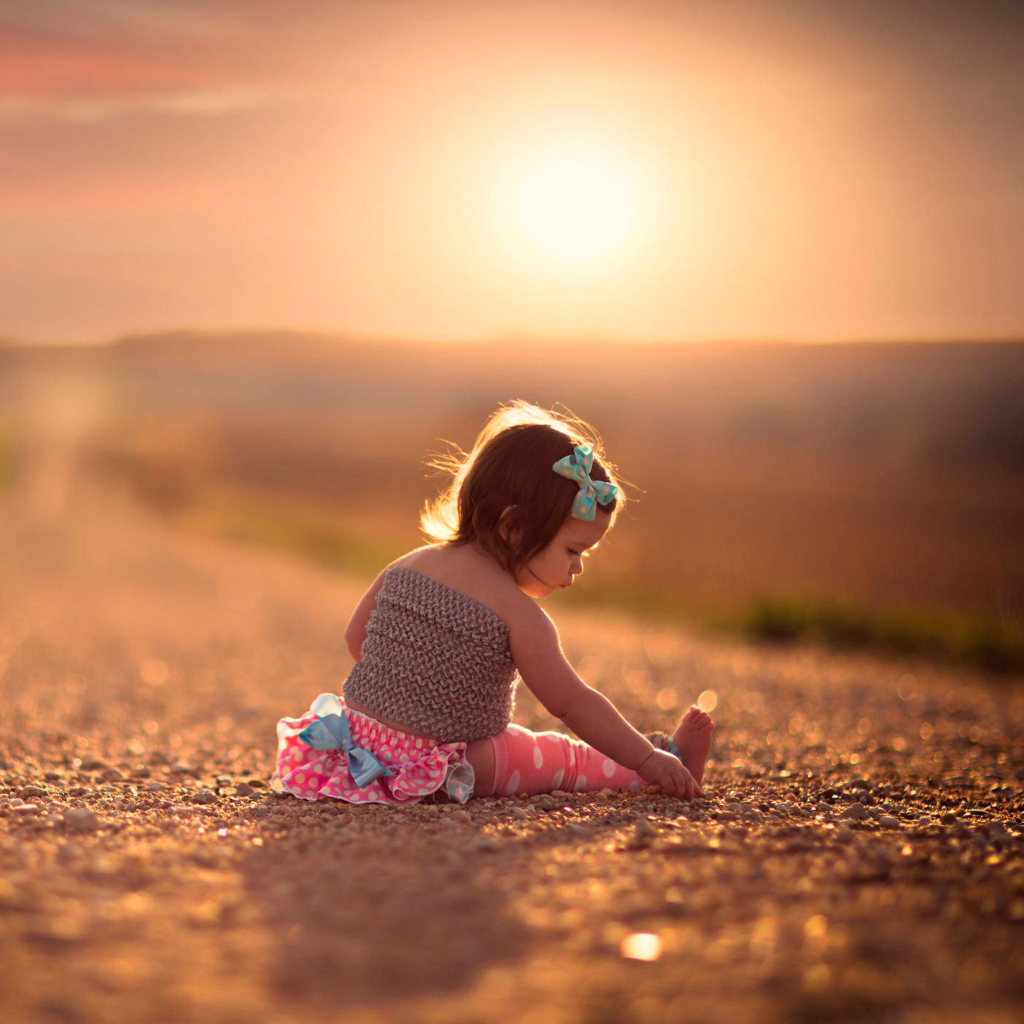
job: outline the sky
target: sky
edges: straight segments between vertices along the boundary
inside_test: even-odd
[[[0,9],[0,336],[31,342],[98,342],[137,332],[172,329],[305,328],[363,336],[456,340],[524,336],[666,341],[744,338],[823,340],[1024,337],[1024,289],[1020,284],[1024,211],[1024,5],[952,2],[665,0],[477,0],[8,0]]]

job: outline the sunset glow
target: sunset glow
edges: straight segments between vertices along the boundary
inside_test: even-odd
[[[151,0],[48,4],[12,0],[0,17],[0,336],[33,341],[97,341],[146,330],[277,326],[429,340],[470,340],[512,334],[661,341],[734,338],[807,340],[1011,337],[1024,329],[1024,294],[1017,281],[1024,201],[1019,181],[1024,73],[1016,43],[1019,25],[1009,6],[933,1],[893,15],[889,6],[822,0],[793,12],[744,0],[517,1],[355,0],[330,5],[306,0]]]
[[[569,147],[540,155],[524,175],[513,197],[513,216],[524,245],[547,261],[554,269],[586,267],[614,262],[615,252],[638,230],[639,205],[638,186],[622,164],[606,153],[581,147]]]

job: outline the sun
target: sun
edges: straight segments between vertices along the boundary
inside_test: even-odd
[[[513,187],[512,218],[519,239],[531,255],[543,257],[550,265],[568,268],[606,265],[617,251],[629,243],[638,226],[640,207],[640,191],[636,177],[626,161],[597,147],[566,146],[546,151],[524,167]]]

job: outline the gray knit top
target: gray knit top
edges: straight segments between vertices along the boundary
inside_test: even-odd
[[[388,568],[367,625],[361,656],[343,685],[343,695],[375,714],[430,735],[442,742],[469,741],[497,734],[510,724],[514,713],[517,676],[511,653],[508,627],[496,613],[468,595],[403,565]]]

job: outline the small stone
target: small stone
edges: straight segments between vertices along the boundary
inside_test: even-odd
[[[167,784],[158,780],[151,780],[146,783],[145,788],[150,791],[158,791],[167,789]]]
[[[27,799],[34,797],[46,796],[47,790],[41,787],[34,785],[27,785],[20,790],[18,795],[22,798]]]
[[[235,795],[244,797],[252,795],[255,791],[253,786],[246,782],[240,782],[235,788]]]
[[[844,809],[841,815],[841,819],[863,820],[868,817],[868,811],[860,802],[854,802]]]
[[[97,771],[108,767],[107,762],[101,759],[93,757],[87,757],[82,760],[81,768],[85,771]]]
[[[653,837],[657,835],[657,831],[647,819],[641,819],[636,822],[634,831],[637,838]]]
[[[192,768],[188,763],[179,761],[173,764],[170,771],[174,774],[189,774],[193,772]]]
[[[103,771],[101,777],[106,782],[112,782],[123,781],[123,775],[115,768],[110,767]]]
[[[85,832],[95,830],[101,827],[102,823],[96,814],[89,808],[82,807],[69,809],[64,815],[64,825],[68,830]]]
[[[196,791],[190,798],[191,802],[199,804],[211,804],[217,801],[217,796],[211,790],[203,788]]]
[[[790,814],[791,806],[788,802],[778,802],[772,805],[774,811],[782,815]]]
[[[32,803],[23,803],[12,808],[13,812],[18,815],[34,815],[40,810],[39,805]]]
[[[891,815],[882,815],[878,818],[878,822],[882,827],[892,829],[898,829],[900,824],[897,818]]]
[[[43,778],[48,781],[58,781],[63,777],[61,772],[54,770],[49,770],[43,773]]]
[[[472,824],[472,818],[469,813],[464,810],[456,810],[449,813],[447,817],[447,820],[462,824]]]
[[[530,816],[524,809],[517,807],[512,809],[511,814],[513,818],[520,820],[528,820]]]

